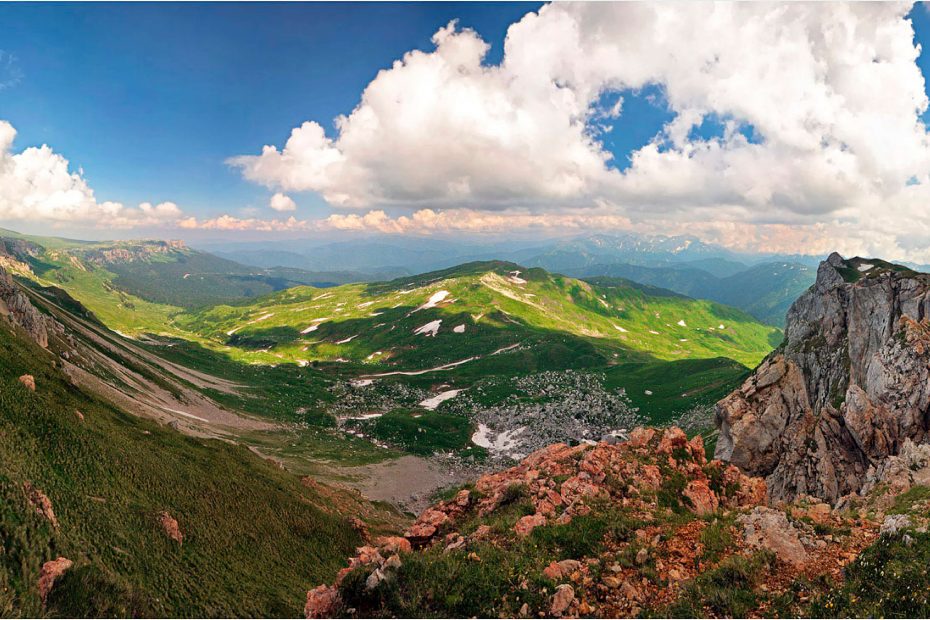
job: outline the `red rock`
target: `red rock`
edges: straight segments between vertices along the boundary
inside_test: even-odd
[[[40,490],[36,488],[27,480],[23,485],[27,498],[31,505],[35,508],[38,515],[49,521],[54,528],[58,528],[59,524],[56,516],[54,512],[51,500]]]
[[[304,611],[306,618],[311,619],[325,618],[333,615],[339,602],[339,594],[337,589],[333,587],[325,585],[321,585],[308,591]]]
[[[678,448],[682,448],[688,445],[687,437],[681,429],[676,427],[670,427],[665,430],[660,441],[657,449],[657,453],[670,455]]]
[[[718,507],[718,500],[716,496],[709,486],[706,480],[702,479],[689,481],[683,493],[692,503],[694,512],[699,515],[704,515],[712,513],[716,511]]]
[[[38,588],[40,597],[44,605],[55,581],[73,566],[73,562],[65,557],[58,557],[57,559],[45,562],[42,566],[38,582]]]
[[[471,501],[471,492],[467,489],[463,489],[459,491],[455,497],[454,501],[456,505],[462,508],[467,508]]]
[[[481,525],[472,533],[471,538],[476,539],[481,539],[486,537],[491,533],[491,528],[487,525]]]
[[[656,432],[655,429],[649,428],[637,427],[629,434],[629,440],[625,443],[631,447],[646,447],[653,438]]]
[[[384,536],[376,539],[375,543],[377,544],[380,550],[388,554],[393,553],[410,553],[412,550],[412,546],[409,540],[403,537],[395,536]]]
[[[559,580],[562,576],[562,572],[557,562],[553,561],[543,570],[543,575],[547,578],[553,581]]]
[[[437,530],[435,526],[423,523],[415,523],[404,534],[405,538],[420,543],[433,537]]]
[[[569,608],[576,598],[572,586],[566,584],[559,585],[551,601],[550,615],[557,617],[562,616]]]
[[[168,538],[176,542],[180,545],[183,541],[183,535],[181,531],[177,520],[172,517],[167,511],[160,513],[158,518],[159,522]]]
[[[689,442],[689,446],[691,454],[696,463],[703,466],[706,462],[706,454],[703,440],[700,436],[696,436]]]
[[[19,377],[17,380],[27,388],[34,392],[36,388],[35,380],[33,376],[28,374],[26,374]]]
[[[367,542],[370,541],[370,535],[368,527],[366,523],[362,520],[356,517],[353,517],[349,519],[350,526],[359,534],[363,541]]]
[[[515,526],[514,530],[519,536],[524,537],[530,534],[535,527],[541,526],[546,524],[546,517],[538,513],[537,514],[525,516],[520,519]]]
[[[662,477],[660,469],[654,465],[643,465],[639,480],[640,484],[644,487],[651,490],[657,490],[660,488],[662,481]]]

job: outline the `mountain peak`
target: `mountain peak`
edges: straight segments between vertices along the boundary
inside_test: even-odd
[[[774,498],[788,498],[808,494],[834,501],[847,494],[859,491],[867,480],[870,468],[897,454],[906,440],[924,442],[930,435],[926,414],[930,408],[930,321],[930,276],[879,259],[845,258],[834,252],[819,266],[816,283],[794,303],[788,313],[784,343],[761,364],[742,387],[717,404],[717,421],[722,433],[715,454],[756,475],[765,476]]]

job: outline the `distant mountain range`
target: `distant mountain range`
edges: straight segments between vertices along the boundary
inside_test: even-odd
[[[820,258],[812,256],[740,253],[688,236],[645,235],[625,233],[614,235],[591,235],[539,243],[522,242],[516,247],[512,242],[480,244],[449,240],[383,236],[324,244],[294,241],[285,242],[282,247],[270,247],[264,243],[208,246],[217,255],[264,268],[283,266],[323,272],[347,269],[370,281],[427,272],[471,261],[505,260],[529,267],[542,267],[548,271],[578,277],[614,276],[664,288],[696,298],[704,298],[735,306],[768,324],[782,327],[786,310],[797,296],[813,282],[814,268]]]

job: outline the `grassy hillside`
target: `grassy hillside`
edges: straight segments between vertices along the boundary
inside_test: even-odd
[[[622,263],[587,266],[572,272],[587,276],[618,276],[651,285],[663,287],[693,297],[709,299],[742,309],[760,321],[770,325],[783,326],[787,310],[797,297],[813,283],[815,276],[814,268],[797,263],[773,262],[757,265],[724,275],[715,275],[692,264],[656,267]]]
[[[121,616],[297,616],[303,605],[302,590],[321,579],[330,578],[361,539],[346,521],[346,515],[365,512],[366,503],[321,487],[301,485],[300,480],[241,447],[218,441],[193,439],[156,424],[125,413],[77,389],[64,378],[48,353],[16,336],[8,325],[0,322],[0,544],[5,559],[0,564],[0,615]],[[71,559],[75,566],[58,581],[43,612],[36,583],[42,563],[60,556]],[[28,481],[50,498],[60,526],[55,528],[35,511],[23,488]],[[163,510],[178,520],[184,538],[182,546],[167,538],[157,520]],[[35,376],[36,389],[33,393],[16,380],[24,372]]]
[[[370,366],[373,373],[383,369],[423,369],[480,356],[485,358],[505,347],[551,349],[552,339],[562,338],[572,343],[565,352],[574,351],[573,364],[611,360],[630,361],[728,357],[750,366],[756,363],[780,340],[780,332],[735,309],[613,279],[600,279],[588,282],[551,274],[539,269],[524,271],[514,264],[476,263],[388,283],[351,285],[323,290],[300,286],[238,306],[217,306],[184,319],[184,328],[240,349],[245,359],[259,360],[273,354],[284,360],[325,361],[340,360]]]

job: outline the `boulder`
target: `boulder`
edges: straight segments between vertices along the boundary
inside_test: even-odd
[[[326,585],[321,585],[308,591],[304,611],[305,617],[309,619],[314,619],[331,617],[334,613],[339,603],[339,595],[338,590],[334,587]]]
[[[183,534],[181,531],[177,520],[166,511],[162,511],[158,517],[158,521],[164,532],[167,537],[180,545],[183,543]]]
[[[751,548],[760,549],[766,549],[774,552],[779,560],[795,566],[800,566],[807,561],[808,555],[800,540],[798,531],[788,520],[783,512],[763,506],[757,506],[750,513],[738,516],[737,522],[742,526],[744,540]]]
[[[550,615],[554,617],[561,617],[564,613],[568,611],[575,598],[574,590],[571,585],[563,584],[558,586],[554,594],[551,599]]]
[[[911,520],[907,515],[899,514],[894,515],[887,515],[884,519],[880,527],[880,536],[893,536],[913,526]]]
[[[546,524],[546,517],[541,514],[538,513],[525,516],[519,519],[514,527],[514,530],[518,536],[524,537],[529,535],[535,528]]]
[[[716,494],[711,490],[707,481],[702,479],[689,481],[683,493],[691,502],[694,512],[699,515],[711,514],[717,510],[719,505]]]
[[[46,602],[48,595],[52,589],[56,580],[60,577],[73,566],[73,562],[65,557],[58,557],[57,559],[46,562],[42,565],[38,582],[38,586],[39,594],[43,604]]]
[[[31,482],[27,481],[22,484],[28,500],[35,509],[38,515],[47,520],[56,529],[60,526],[53,509],[52,503],[48,496],[39,489],[34,487]]]
[[[18,378],[18,381],[23,385],[30,390],[34,392],[36,389],[36,385],[35,380],[33,375],[25,374]]]

